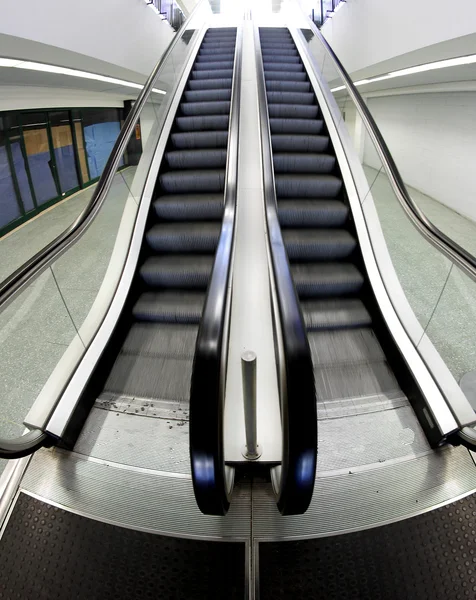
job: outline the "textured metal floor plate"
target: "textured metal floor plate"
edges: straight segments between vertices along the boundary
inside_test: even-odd
[[[162,473],[151,470],[134,468],[108,462],[100,462],[77,455],[55,450],[40,450],[33,458],[21,483],[21,489],[52,504],[88,517],[115,524],[161,534],[224,540],[246,539],[250,536],[251,522],[251,496],[249,484],[238,485],[234,490],[232,503],[229,513],[224,517],[205,516],[198,509],[193,492],[191,477],[186,475]]]
[[[261,600],[324,598],[328,600],[450,600],[476,598],[476,497],[472,495],[454,503],[411,519],[372,529],[340,536],[301,541],[265,543],[259,543],[259,580]]]
[[[52,506],[21,493],[0,542],[0,598],[36,598],[66,600],[74,598],[103,599],[108,598],[134,600],[169,598],[188,600],[216,598],[243,599],[245,595],[245,543],[201,541],[160,536],[118,527],[88,519]]]
[[[284,517],[277,511],[270,484],[253,484],[253,535],[256,540],[279,540],[308,538],[341,534],[408,518],[450,502],[476,491],[476,467],[466,448],[447,448],[411,459],[384,463],[380,466],[343,475],[317,477],[312,502],[305,515]]]

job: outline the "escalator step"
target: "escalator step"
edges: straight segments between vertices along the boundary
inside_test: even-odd
[[[371,327],[320,331],[309,332],[308,337],[314,366],[334,366],[340,364],[361,364],[384,361],[385,355]]]
[[[269,117],[272,118],[295,119],[316,119],[318,115],[319,110],[317,105],[304,105],[282,104],[269,104],[268,107]]]
[[[170,169],[194,169],[221,168],[226,166],[226,160],[227,152],[225,148],[223,149],[208,149],[180,150],[170,151],[165,154],[166,161]]]
[[[268,91],[267,94],[268,103],[275,104],[292,104],[309,105],[313,105],[315,100],[313,93],[302,92],[294,91],[296,92],[282,91]]]
[[[133,315],[136,320],[166,323],[199,324],[203,309],[205,298],[205,294],[200,292],[188,292],[185,294],[181,292],[173,292],[165,291],[155,293],[151,292],[143,293],[139,298],[133,308]]]
[[[138,356],[120,353],[115,362],[104,387],[104,391],[115,394],[154,400],[160,400],[180,402],[189,402],[190,386],[193,367],[193,358],[184,358],[180,359],[158,356]]]
[[[220,222],[182,222],[180,223],[160,223],[153,226],[146,234],[146,239],[150,248],[159,253],[172,253],[177,254],[186,253],[190,254],[197,253],[214,253],[217,246],[221,228]]]
[[[210,102],[186,102],[180,104],[180,109],[183,115],[188,116],[211,115],[221,115],[225,114],[228,115],[230,111],[230,101],[214,101]]]
[[[284,243],[290,261],[331,260],[339,260],[350,257],[357,245],[355,238],[346,230],[342,229],[284,229],[283,234]]]
[[[275,134],[271,136],[273,152],[323,152],[328,149],[329,141],[329,137],[322,135],[309,135]]]
[[[187,85],[190,90],[207,90],[216,89],[231,88],[232,84],[232,77],[226,78],[220,78],[208,79],[204,80],[198,79],[195,80],[191,79],[189,80]]]
[[[169,323],[171,324],[145,323],[142,322],[133,324],[123,344],[121,352],[125,354],[156,356],[164,356],[176,358],[193,358],[194,354],[194,348],[198,327],[192,325]]]
[[[224,209],[224,194],[191,194],[185,195],[173,194],[175,195],[162,196],[154,201],[154,207],[157,217],[164,220],[173,221],[203,221],[218,220],[222,218]]]
[[[201,54],[199,53],[196,60],[194,64],[202,64],[216,62],[216,53],[207,54],[209,53]],[[234,59],[234,51],[228,52],[220,53],[220,57],[222,60],[233,61]]]
[[[280,63],[301,64],[299,56],[295,56],[277,53],[271,52],[263,52],[263,63],[266,64],[275,62]]]
[[[322,130],[324,124],[322,120],[315,119],[311,120],[307,119],[279,119],[269,118],[271,134],[319,134]]]
[[[170,256],[155,256],[148,258],[140,268],[139,272],[141,277],[146,284],[154,288],[197,289],[206,289],[213,265],[214,257],[210,255],[205,256],[195,255],[172,255]]]
[[[285,153],[276,153],[275,151],[273,158],[275,173],[312,173],[319,174],[332,172],[335,166],[336,161],[335,156],[326,154],[296,153],[287,152]]]
[[[227,52],[231,51],[235,49],[235,41],[227,42],[213,42],[209,41],[211,42],[206,42],[202,44],[201,49],[201,54],[211,53],[215,53],[218,57],[222,51],[227,51]]]
[[[229,115],[203,115],[205,116],[181,117],[177,117],[175,120],[175,124],[178,130],[189,132],[191,131],[224,130],[228,131]]]
[[[334,175],[307,175],[285,174],[277,174],[275,179],[277,196],[279,198],[335,198],[341,190],[342,186],[342,180]]]
[[[184,95],[187,103],[192,102],[209,102],[226,101],[230,101],[231,97],[231,88],[227,89],[205,90],[189,91],[185,91]]]
[[[193,70],[191,74],[192,79],[206,80],[213,79],[228,79],[232,78],[233,73],[233,69],[228,69],[220,70],[207,70],[201,71]]]
[[[267,91],[277,91],[300,92],[307,92],[311,91],[311,86],[310,82],[306,81],[302,82],[278,81],[274,80],[266,80],[266,87]]]
[[[314,374],[316,386],[316,396],[318,401],[326,401],[351,398],[366,397],[382,394],[386,395],[401,392],[394,375],[386,362],[356,365],[343,365],[320,367],[314,368]]]
[[[305,72],[280,71],[279,71],[267,71],[265,76],[267,81],[269,80],[288,81],[296,81],[301,82],[306,81],[307,76]]]
[[[318,297],[338,297],[342,295],[356,295],[361,289],[364,282],[364,278],[360,272],[353,264],[347,263],[323,263],[305,264],[291,264],[291,270],[296,288],[299,296],[303,298]]]
[[[304,67],[302,63],[284,63],[277,61],[268,61],[264,63],[264,67],[265,77],[267,72],[270,71],[274,72],[278,71],[282,71],[287,73],[294,72],[304,72]]]
[[[345,224],[349,214],[349,209],[343,202],[335,200],[317,199],[312,200],[291,199],[278,201],[278,211],[279,221],[282,227],[301,227],[305,228],[310,227],[337,227]]]
[[[301,305],[306,327],[310,331],[315,331],[356,328],[361,327],[367,327],[371,325],[372,319],[360,299],[349,299],[313,300],[302,300]]]
[[[299,55],[296,49],[287,49],[281,48],[278,50],[275,48],[267,49],[269,48],[265,48],[261,47],[263,57],[272,55],[275,53],[281,56],[299,57]]]
[[[198,71],[203,70],[208,70],[217,69],[222,70],[233,69],[233,61],[218,61],[213,62],[207,62],[203,63],[199,62],[195,62],[193,68]]]
[[[195,149],[199,148],[203,149],[208,148],[226,148],[228,140],[228,131],[221,130],[223,131],[198,131],[182,133],[172,133],[171,137],[172,145],[178,149]]]
[[[182,194],[186,193],[207,192],[216,193],[224,190],[225,180],[225,169],[210,169],[208,170],[172,171],[166,172],[159,176],[159,181],[164,192]]]
[[[282,40],[273,41],[269,40],[261,40],[261,47],[262,49],[291,50],[297,49],[292,41]]]

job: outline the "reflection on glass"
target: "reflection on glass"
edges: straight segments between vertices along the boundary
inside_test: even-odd
[[[10,163],[10,159],[7,144],[7,140],[3,130],[3,123],[0,117],[0,230],[17,219],[22,215],[22,210],[17,197]]]
[[[22,116],[23,136],[30,174],[34,187],[37,204],[39,206],[53,199],[59,195],[55,180],[55,168],[49,145],[46,113],[27,113]]]
[[[79,187],[79,183],[74,152],[72,130],[68,111],[55,111],[49,113],[49,117],[51,128],[51,135],[53,146],[56,166],[62,196],[67,192]]]
[[[75,119],[74,124],[76,139],[77,149],[80,167],[81,176],[83,184],[87,183],[90,179],[88,171],[86,154],[83,133],[82,126],[80,121]]]
[[[99,178],[102,173],[120,131],[120,115],[118,109],[83,109],[83,124],[84,138],[89,170],[91,179]]]

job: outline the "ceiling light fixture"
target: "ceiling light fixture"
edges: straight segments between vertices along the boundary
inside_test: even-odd
[[[437,61],[403,69],[395,71],[379,76],[368,78],[354,82],[355,86],[365,85],[383,80],[430,71],[433,70],[452,67],[472,64],[476,64],[476,54],[470,55]],[[339,86],[331,89],[331,92],[336,92],[345,89],[345,86]]]
[[[64,75],[92,80],[100,81],[105,83],[138,89],[145,87],[141,84],[84,71],[42,63],[30,61],[24,61],[16,59],[0,58],[0,67],[15,68],[45,72]],[[153,87],[152,92],[164,95],[168,92]]]

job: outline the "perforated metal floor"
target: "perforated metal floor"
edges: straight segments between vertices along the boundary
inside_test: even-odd
[[[209,542],[165,537],[122,528],[96,521],[59,509],[21,493],[10,518],[0,544],[0,599],[7,599],[101,599],[184,599],[243,599],[245,587],[245,543]]]
[[[476,496],[472,495],[462,500],[414,518],[377,528],[345,535],[303,541],[259,543],[260,600],[324,598],[328,600],[440,600],[476,599]]]

